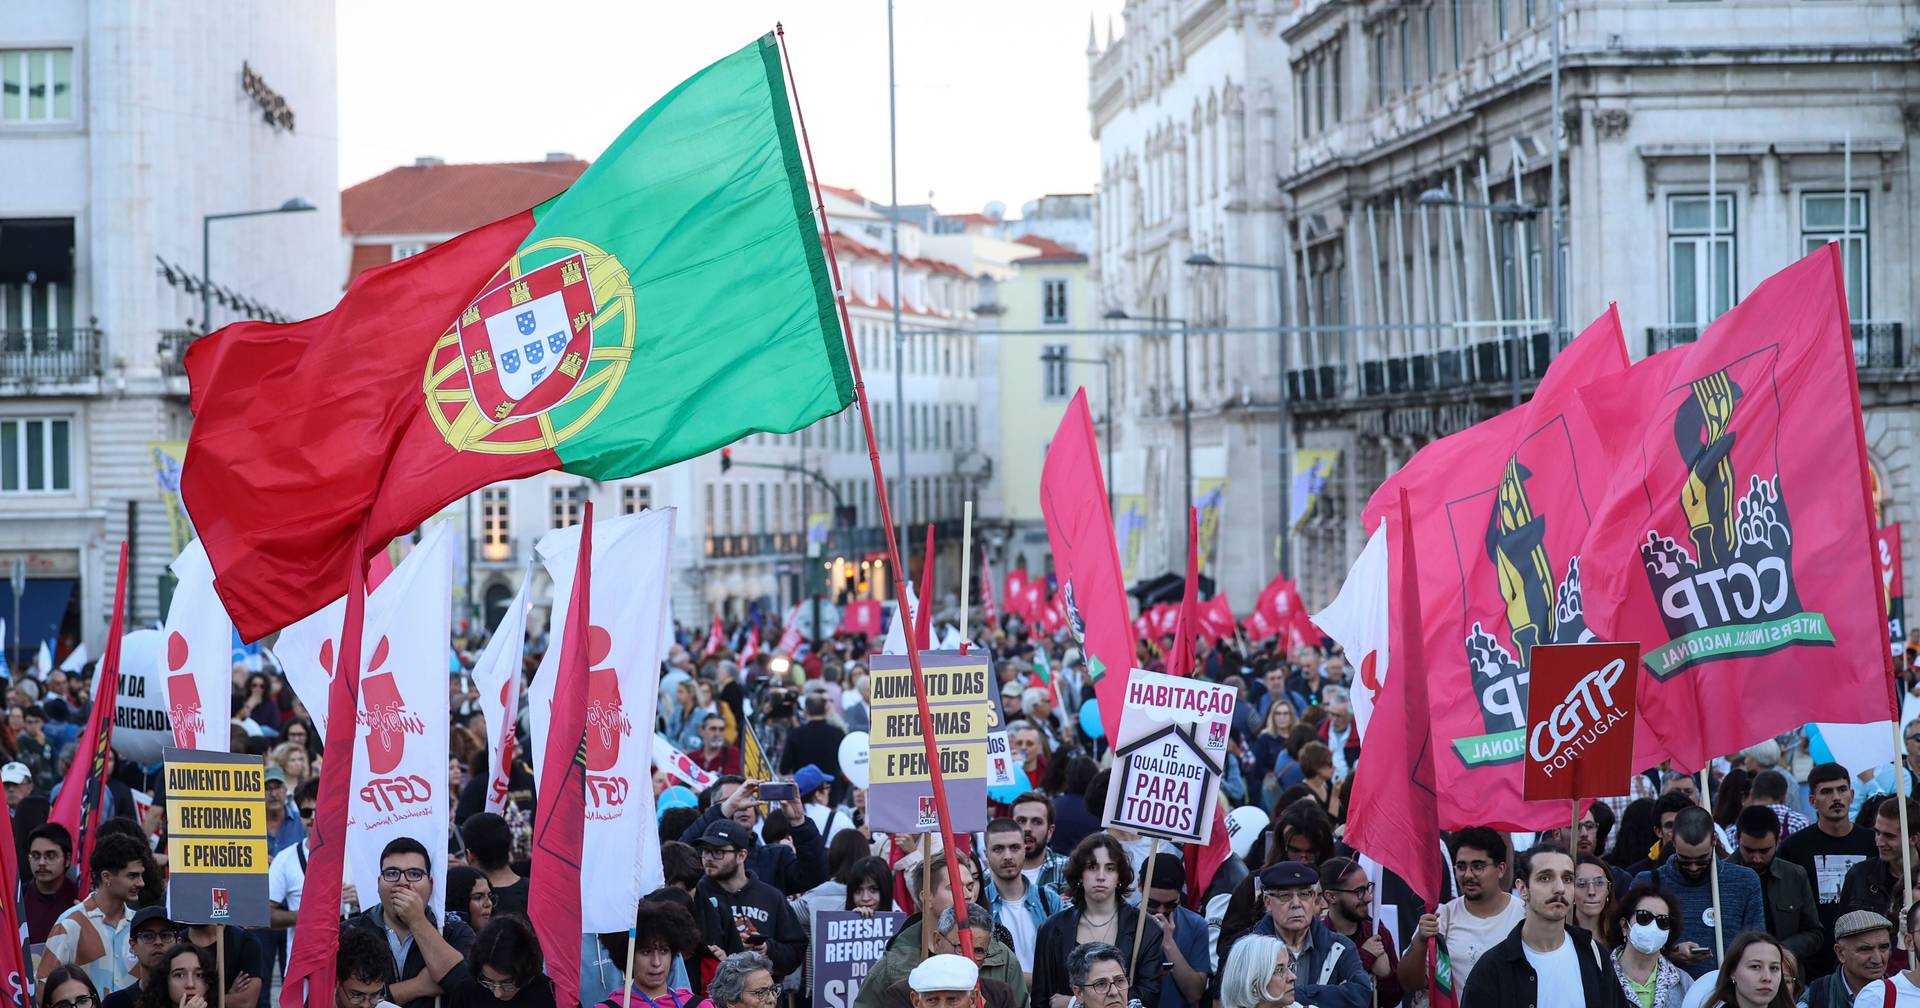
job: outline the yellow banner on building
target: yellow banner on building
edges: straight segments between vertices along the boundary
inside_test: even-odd
[[[1292,458],[1289,500],[1290,507],[1289,528],[1297,531],[1314,504],[1325,492],[1340,454],[1337,449],[1298,449]]]
[[[1131,584],[1138,576],[1146,529],[1146,496],[1142,494],[1123,494],[1115,494],[1114,507],[1115,536],[1121,567],[1123,584]]]
[[[1198,556],[1200,568],[1203,572],[1212,568],[1215,547],[1218,541],[1225,490],[1229,481],[1226,477],[1196,477],[1194,505],[1198,515]]]
[[[147,448],[154,463],[160,499],[168,518],[172,551],[177,556],[194,539],[194,532],[184,507],[180,491],[181,472],[188,444],[184,441],[148,442]]]
[[[822,555],[830,532],[833,518],[832,513],[816,512],[808,514],[806,528],[806,556],[816,559]]]

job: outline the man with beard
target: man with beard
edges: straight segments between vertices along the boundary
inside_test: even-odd
[[[1452,858],[1459,896],[1440,907],[1437,913],[1422,915],[1410,947],[1400,958],[1397,974],[1403,991],[1427,989],[1427,945],[1436,934],[1444,939],[1452,966],[1453,990],[1456,996],[1463,990],[1481,956],[1511,933],[1525,915],[1524,905],[1504,890],[1502,883],[1508,861],[1508,847],[1503,835],[1487,827],[1473,827],[1456,832],[1452,839]]]
[[[1898,883],[1903,863],[1901,840],[1899,796],[1887,796],[1877,806],[1874,824],[1874,839],[1877,857],[1860,863],[1851,868],[1842,883],[1840,900],[1843,911],[1866,909],[1893,919],[1901,919],[1912,898],[1903,886]],[[1920,802],[1907,797],[1908,827],[1907,843],[1915,850],[1913,860],[1920,863],[1920,845],[1914,845],[1915,837],[1920,835]]]
[[[1023,972],[1031,978],[1035,937],[1041,924],[1063,907],[1060,897],[1050,889],[1030,883],[1024,874],[1025,833],[1014,820],[997,817],[988,823],[985,833],[987,869],[989,873],[988,906],[995,919],[1007,929]]]
[[[1055,816],[1052,798],[1042,791],[1030,791],[1017,797],[1013,804],[1013,819],[1021,830],[1024,849],[1022,868],[1029,884],[1050,889],[1056,897],[1063,895],[1066,879],[1067,855],[1052,850],[1049,845],[1054,833]]]
[[[1330,929],[1354,943],[1368,972],[1378,987],[1378,1005],[1387,1008],[1399,1005],[1404,995],[1396,974],[1398,962],[1394,939],[1384,926],[1370,917],[1375,886],[1355,860],[1336,856],[1320,866],[1320,883],[1326,906],[1326,922]]]
[[[1536,846],[1525,855],[1516,886],[1525,911],[1522,922],[1480,959],[1464,990],[1460,1008],[1504,1008],[1518,1004],[1539,1008],[1626,1008],[1626,997],[1611,968],[1611,962],[1590,933],[1570,923],[1575,866],[1573,858],[1561,847]]]
[[[28,945],[43,944],[55,920],[78,901],[77,886],[67,875],[72,853],[71,835],[62,824],[46,822],[30,832],[26,860],[34,885],[21,888],[20,909],[26,931]]]
[[[1678,922],[1678,941],[1669,958],[1696,979],[1718,968],[1713,911],[1716,902],[1712,888],[1715,825],[1706,809],[1695,806],[1680,812],[1674,820],[1673,856],[1658,869],[1636,876],[1635,884],[1651,879],[1670,895]],[[1760,877],[1750,868],[1724,860],[1718,867],[1721,933],[1728,937],[1750,930],[1767,930]]]
[[[747,829],[731,819],[711,820],[695,845],[700,850],[705,877],[699,884],[696,898],[716,906],[733,923],[746,950],[769,956],[774,966],[774,980],[779,981],[799,969],[807,950],[807,939],[790,904],[778,888],[761,881],[748,871],[747,863],[752,841]]]
[[[1840,764],[1828,762],[1814,766],[1808,775],[1808,785],[1816,818],[1811,828],[1796,831],[1781,844],[1778,858],[1800,866],[1813,883],[1818,901],[1818,911],[1823,929],[1832,934],[1841,915],[1840,892],[1844,878],[1854,866],[1875,856],[1873,831],[1854,822],[1849,813],[1854,791],[1848,770]],[[1807,964],[1816,970],[1819,964]]]

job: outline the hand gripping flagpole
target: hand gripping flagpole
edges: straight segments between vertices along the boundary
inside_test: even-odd
[[[874,481],[876,498],[884,528],[889,562],[896,573],[905,574],[868,400],[837,263],[804,118],[793,82],[790,54],[785,45],[783,25],[776,26],[789,88],[792,92],[794,114],[807,167],[837,305]],[[922,734],[952,892],[962,953],[972,959],[974,951],[966,897],[960,876],[951,816],[938,749],[931,730]],[[921,725],[933,724],[918,649],[910,643],[906,650]],[[896,617],[906,621],[905,626],[914,627],[913,605],[903,592]]]

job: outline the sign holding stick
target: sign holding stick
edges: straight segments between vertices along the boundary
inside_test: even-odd
[[[168,826],[167,849],[170,870],[167,889],[169,918],[177,923],[265,927],[268,922],[264,757],[169,748],[164,751]]]

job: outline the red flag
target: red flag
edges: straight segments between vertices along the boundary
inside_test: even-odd
[[[1197,509],[1189,509],[1189,526],[1186,575],[1182,598],[1175,623],[1173,647],[1167,659],[1166,672],[1171,675],[1184,676],[1192,673],[1194,662],[1194,640],[1199,631],[1199,614],[1198,591],[1199,568],[1197,546],[1198,534]]]
[[[7,807],[5,821],[9,828],[0,840],[0,879],[8,880],[0,885],[0,935],[6,938],[0,942],[0,1006],[7,1008],[26,1008],[29,1003],[28,979],[31,975],[24,957],[24,946],[18,939],[22,932],[23,924],[17,901],[18,880],[23,879],[19,869],[16,846],[12,841],[13,833],[12,808]]]
[[[1028,577],[1027,571],[1022,567],[1009,570],[1005,576],[1003,597],[1004,603],[1004,612],[1008,615],[1026,618],[1026,613],[1022,610]]]
[[[759,628],[757,624],[750,628],[742,649],[738,656],[738,662],[743,665],[757,657],[760,652],[760,637]]]
[[[985,625],[994,626],[998,623],[998,608],[995,596],[995,581],[992,573],[990,551],[983,548],[981,552],[979,589],[980,595],[980,607]]]
[[[919,592],[921,603],[913,614],[914,618],[910,646],[922,651],[930,649],[930,621],[932,590],[935,568],[934,525],[927,524],[925,534],[925,542]]]
[[[1047,602],[1045,592],[1046,582],[1044,578],[1037,578],[1028,581],[1022,595],[1021,608],[1029,622],[1044,619],[1045,609]]]
[[[571,953],[581,941],[581,866],[586,810],[586,740],[589,667],[604,659],[611,643],[605,632],[590,626],[590,573],[593,520],[592,502],[585,505],[577,560],[556,678],[534,832],[532,885],[528,911],[542,948],[566,951],[546,957],[546,969],[558,1005],[578,1004],[580,957]]]
[[[1234,634],[1235,622],[1230,604],[1224,595],[1216,595],[1213,599],[1201,604],[1199,611],[1199,634],[1211,643]]]
[[[330,1008],[334,1005],[339,928],[334,909],[340,906],[353,759],[344,757],[323,763],[314,825],[311,831],[303,906],[314,911],[300,916],[295,926],[292,949],[283,982],[283,1004],[304,1003],[313,1008]],[[349,555],[348,588],[338,655],[328,693],[328,717],[324,751],[350,754],[355,748],[367,585],[366,528],[362,525]]]
[[[882,625],[882,608],[878,600],[866,599],[850,601],[845,607],[839,631],[846,633],[876,636],[884,632]]]
[[[1592,553],[1581,554],[1592,512],[1610,478],[1604,446],[1579,404],[1576,384],[1626,368],[1626,355],[1616,313],[1610,309],[1558,354],[1529,403],[1425,447],[1373,495],[1363,517],[1366,528],[1377,528],[1396,505],[1402,486],[1420,503],[1409,517],[1415,531],[1407,546],[1419,553],[1421,612],[1393,613],[1394,624],[1421,628],[1424,667],[1432,697],[1442,828],[1484,825],[1518,831],[1560,826],[1568,813],[1560,802],[1523,802],[1527,685],[1533,645],[1589,639],[1581,569]]]
[[[723,622],[720,616],[716,614],[711,625],[709,635],[703,647],[703,654],[716,654],[725,645],[725,635]]]
[[[119,658],[126,602],[128,545],[123,541],[120,548],[113,609],[106,646],[98,671],[98,683],[87,725],[77,741],[74,759],[65,776],[58,799],[54,803],[47,819],[65,826],[74,838],[74,863],[83,866],[78,886],[79,895],[84,898],[91,889],[92,873],[83,867],[89,864],[96,840],[102,802],[108,779],[108,757],[120,677]]]
[[[1257,609],[1244,620],[1244,627],[1250,641],[1257,641],[1270,639],[1280,634],[1280,627],[1275,624],[1264,609]]]
[[[800,645],[805,638],[805,634],[797,623],[787,625],[774,650],[785,654],[790,657],[796,653]]]
[[[1376,701],[1365,753],[1356,771],[1346,840],[1357,850],[1373,858],[1402,878],[1431,908],[1441,892],[1440,830],[1433,720],[1429,701],[1423,638],[1421,588],[1416,559],[1414,522],[1406,488],[1398,489],[1397,522],[1388,540],[1396,547],[1389,574],[1393,604],[1389,649],[1395,664]]]
[[[1809,721],[1866,722],[1886,717],[1892,672],[1876,551],[1868,463],[1838,245],[1829,244],[1765,281],[1694,343],[1647,358],[1624,374],[1583,387],[1579,394],[1614,451],[1614,470],[1587,539],[1582,572],[1593,624],[1603,640],[1640,640],[1643,664],[1634,767],[1670,760],[1682,771]]]

